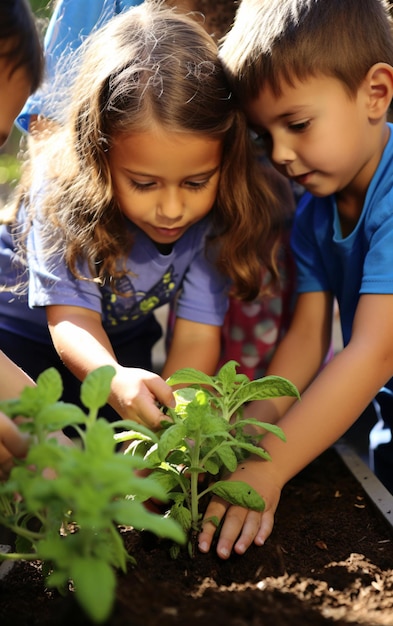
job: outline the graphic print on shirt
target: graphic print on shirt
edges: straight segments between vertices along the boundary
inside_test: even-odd
[[[121,293],[131,294],[126,296],[116,294],[110,289],[103,289],[103,313],[104,323],[108,326],[114,326],[126,322],[135,321],[149,314],[155,309],[166,303],[174,297],[177,287],[173,265],[171,265],[156,284],[147,292],[136,291],[129,276],[124,276],[116,282],[116,289]]]

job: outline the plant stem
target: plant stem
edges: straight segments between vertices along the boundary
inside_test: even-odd
[[[199,526],[198,491],[198,482],[199,472],[193,471],[191,473],[190,485],[191,497],[191,513],[192,527],[196,532]],[[194,441],[194,445],[191,450],[191,467],[198,467],[200,463],[199,459],[201,443],[201,435],[199,430],[195,437]]]

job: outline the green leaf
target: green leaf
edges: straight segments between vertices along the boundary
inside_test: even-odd
[[[261,447],[248,442],[236,441],[236,447],[241,449],[244,450],[250,454],[254,454],[264,459],[265,460],[271,460],[271,458],[268,452],[266,451]]]
[[[123,428],[122,432],[115,433],[114,437],[117,442],[122,442],[137,439],[143,439],[151,441],[157,443],[159,439],[156,433],[151,430],[143,425],[130,420],[120,420],[120,421],[112,423],[112,428]]]
[[[219,481],[213,485],[210,490],[216,495],[224,499],[232,504],[256,511],[263,511],[265,507],[265,503],[262,497],[258,493],[258,492],[249,485],[240,481]]]
[[[253,425],[263,429],[274,434],[278,437],[283,441],[286,441],[285,433],[283,431],[280,427],[274,424],[259,421],[258,419],[252,418],[248,418],[246,419],[238,420],[231,426],[236,429],[240,428],[242,431],[246,425]]]
[[[22,391],[19,399],[8,400],[4,402],[0,402],[0,410],[11,418],[19,416],[31,417],[35,417],[38,411],[43,407],[49,404],[54,404],[61,397],[63,389],[62,381],[59,372],[53,368],[49,368],[40,374],[37,379],[37,385],[34,387],[25,387]]]
[[[113,430],[111,424],[107,422],[104,418],[100,418],[92,424],[91,424],[86,433],[85,438],[85,444],[86,452],[92,454],[92,459],[95,457],[100,458],[103,460],[107,458],[111,458],[115,449],[115,441],[113,437]]]
[[[70,574],[75,586],[75,593],[79,602],[86,612],[95,623],[103,623],[110,615],[114,601],[116,581],[115,575],[113,569],[105,562],[97,558],[84,556],[85,557],[74,557],[70,570]]]
[[[163,462],[170,451],[176,448],[183,443],[184,438],[186,434],[186,428],[183,422],[178,422],[180,423],[175,424],[162,433],[162,435],[157,447],[159,457]]]
[[[110,393],[111,382],[115,374],[115,367],[109,366],[103,366],[89,373],[81,385],[81,401],[89,410],[96,410],[106,404]]]
[[[237,459],[235,454],[231,447],[227,445],[223,445],[218,448],[216,452],[222,462],[225,466],[230,472],[234,472],[237,467]]]
[[[37,379],[37,387],[39,391],[41,398],[45,397],[46,401],[52,403],[57,401],[61,397],[63,389],[63,385],[61,377],[58,371],[54,368],[49,368],[40,374]]]
[[[236,394],[236,401],[244,403],[254,400],[260,400],[285,396],[295,397],[300,399],[299,393],[296,387],[291,382],[284,378],[277,376],[269,376],[252,381],[240,387]]]
[[[213,385],[215,376],[214,378],[198,370],[191,368],[184,368],[178,370],[173,374],[166,380],[167,384],[172,386],[180,384],[191,384],[206,385],[210,386]]]
[[[77,405],[61,402],[57,402],[54,404],[50,404],[39,410],[35,417],[36,422],[48,432],[53,432],[64,428],[70,425],[83,424],[86,422],[86,415]]]
[[[239,363],[233,360],[230,360],[223,365],[219,371],[216,378],[221,382],[224,389],[226,393],[230,392],[234,386],[235,383],[244,382],[249,380],[247,376],[243,375],[239,375],[236,373],[236,369],[239,365]]]
[[[220,469],[220,465],[211,457],[209,457],[209,458],[205,460],[204,465],[205,470],[209,473],[213,475],[217,475],[218,474]]]
[[[178,472],[168,470],[166,471],[159,469],[151,471],[150,478],[156,483],[162,487],[166,494],[167,494],[176,487],[179,483],[178,476]]]
[[[151,512],[146,509],[144,505],[136,501],[119,501],[116,506],[116,516],[115,520],[119,523],[132,526],[138,530],[147,530],[154,533],[158,536],[163,538],[167,538],[182,544],[185,542],[185,536],[178,523],[171,519]]]
[[[182,529],[186,533],[191,529],[192,523],[192,519],[190,510],[184,506],[180,505],[176,505],[171,508],[170,513],[170,517],[179,524]]]

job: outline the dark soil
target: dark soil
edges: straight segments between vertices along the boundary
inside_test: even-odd
[[[108,626],[207,626],[315,626],[331,624],[393,625],[393,536],[391,527],[374,507],[335,451],[331,448],[284,487],[273,533],[264,547],[253,547],[242,557],[234,556],[225,562],[215,556],[198,554],[193,561],[185,555],[175,561],[171,561],[165,546],[150,535],[127,531],[123,534],[128,550],[137,560],[137,566],[129,569],[127,575],[119,575],[116,603]],[[0,624],[16,626],[74,626],[91,624],[76,604],[72,591],[66,598],[45,590],[39,564],[17,563],[0,585]]]

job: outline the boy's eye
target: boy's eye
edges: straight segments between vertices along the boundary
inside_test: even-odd
[[[292,123],[289,126],[290,130],[296,132],[301,132],[305,130],[309,127],[310,123],[310,120],[305,120],[300,122]]]

